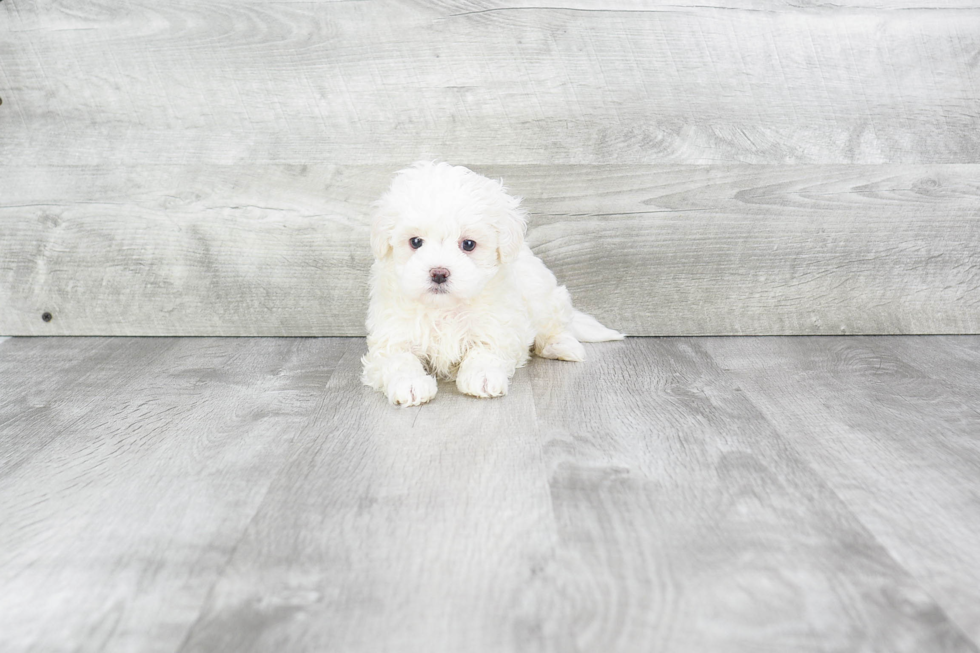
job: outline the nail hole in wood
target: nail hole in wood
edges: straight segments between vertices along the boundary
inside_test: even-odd
[[[49,312],[44,312],[41,317],[44,322],[50,322],[53,318],[52,314]]]

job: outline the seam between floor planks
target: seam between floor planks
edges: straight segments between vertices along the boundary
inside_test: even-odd
[[[186,492],[167,489],[178,485],[150,481],[150,488],[160,495],[180,501],[180,507],[193,510],[174,525],[172,516],[139,513],[138,521],[127,527],[133,552],[119,551],[124,566],[117,564],[110,576],[109,595],[96,583],[75,586],[82,601],[56,625],[82,639],[96,636],[103,640],[98,649],[123,646],[118,640],[134,634],[120,626],[119,618],[126,627],[135,618],[145,625],[147,596],[152,597],[166,588],[158,585],[177,583],[182,591],[169,598],[184,599],[185,603],[177,606],[177,612],[187,607],[186,599],[199,592],[206,593],[206,588],[193,586],[207,566],[214,550],[222,549],[222,532],[233,526],[240,508],[248,503],[248,491],[242,492],[240,480],[253,475],[248,466],[263,449],[275,452],[274,441],[262,432],[275,434],[290,423],[297,412],[302,410],[304,396],[310,394],[308,388],[316,383],[318,370],[328,379],[334,369],[335,355],[330,353],[325,359],[308,361],[311,352],[331,352],[334,348],[347,347],[339,343],[305,343],[285,340],[261,342],[226,339],[122,339],[129,347],[133,359],[129,367],[140,371],[130,393],[109,392],[108,397],[96,377],[84,393],[100,399],[93,406],[107,414],[118,413],[136,420],[123,421],[123,431],[110,426],[90,408],[89,415],[74,416],[58,428],[65,433],[58,450],[51,453],[43,468],[36,470],[57,481],[48,488],[26,481],[29,494],[38,494],[49,505],[57,498],[65,508],[78,499],[64,495],[65,475],[73,475],[72,481],[93,499],[91,510],[103,507],[106,490],[119,494],[119,490],[127,487],[136,471],[107,468],[95,459],[98,469],[92,468],[93,459],[87,452],[94,452],[106,459],[132,460],[133,450],[141,452],[137,459],[146,472],[164,472],[164,478],[189,472],[196,476],[187,478],[205,492],[233,491],[231,504],[219,494],[211,502],[207,498],[184,501]],[[97,555],[85,547],[73,553],[64,551],[64,535],[72,530],[72,521],[83,523],[93,518],[83,510],[79,516],[65,514],[63,509],[60,514],[55,512],[48,521],[54,534],[61,532],[63,539],[51,542],[49,537],[43,538],[40,552],[48,552],[46,568],[53,568],[55,572],[40,570],[39,580],[50,580],[51,573],[71,574],[72,562]],[[155,580],[148,586],[141,586],[137,595],[131,597],[126,610],[117,611],[113,597],[132,589],[127,585],[133,572],[148,573],[144,565],[131,559],[131,555],[148,555],[147,546],[157,549],[157,564],[173,573],[173,578],[161,580],[154,564],[149,570]],[[147,366],[138,349],[147,342],[176,356],[164,361],[165,365]],[[79,614],[87,614],[89,622],[101,620],[104,616],[117,621],[108,632],[95,632],[94,625],[83,632],[77,628]],[[85,532],[86,538],[100,540],[114,520],[116,528],[121,526],[118,515],[103,514],[97,522],[101,527]],[[201,517],[203,505],[206,517],[219,519],[222,524],[208,524],[206,529],[172,528],[183,524],[185,518]],[[82,372],[94,363],[101,374],[112,374],[117,365],[106,368],[98,357],[80,358]],[[154,538],[172,539],[171,531],[177,534],[176,548],[168,548],[165,555],[152,543]],[[35,515],[25,532],[0,532],[15,539],[31,538],[35,524],[44,515]],[[213,462],[198,462],[192,455],[199,445],[207,453],[222,456]],[[223,420],[214,424],[219,427],[199,437],[192,427],[213,421],[215,416]],[[29,387],[24,396],[6,394],[3,399],[17,401],[36,401]],[[192,409],[181,420],[181,412],[173,413],[167,407],[184,403]],[[249,435],[249,439],[230,437],[221,426],[226,422],[239,431],[232,435]],[[165,637],[153,641],[159,651],[173,632],[172,628],[163,633]],[[37,634],[29,622],[18,634],[22,638]],[[93,495],[90,487],[93,483],[102,484],[108,482],[106,489]],[[155,403],[141,399],[148,389],[161,401]],[[240,406],[241,399],[255,398],[256,391],[264,400]],[[127,514],[132,517],[134,501],[122,501],[120,505],[129,509]],[[227,509],[212,515],[208,512],[211,503]],[[211,532],[202,546],[197,530]],[[42,348],[43,340],[37,339],[24,345]],[[181,442],[174,442],[174,435],[192,436]],[[156,438],[165,417],[164,437]],[[170,525],[167,532],[160,532],[160,521]],[[255,423],[267,416],[275,416],[275,421]],[[178,463],[175,455],[191,463],[189,467]],[[64,363],[60,360],[51,361],[49,367],[55,368]],[[229,450],[232,454],[232,473],[228,473]],[[243,408],[241,412],[227,414],[228,408]],[[29,498],[22,492],[13,496],[25,501]],[[134,442],[132,435],[121,433],[133,430],[139,440]],[[202,380],[208,392],[197,392]],[[173,618],[160,622],[169,628]],[[80,576],[91,575],[91,570],[82,570]],[[70,343],[73,339],[56,339],[60,343]],[[164,513],[174,508],[163,504]],[[150,626],[163,627],[151,619]],[[278,395],[276,390],[287,390],[286,394]],[[21,513],[31,507],[20,505]],[[90,345],[92,339],[78,339]],[[63,468],[78,468],[75,473]],[[125,411],[134,412],[134,416],[127,416]],[[78,361],[68,360],[68,366]],[[316,387],[318,395],[323,385]],[[120,442],[112,447],[113,439]],[[171,370],[162,374],[159,369]],[[203,396],[207,403],[198,401]],[[0,615],[8,618],[10,613]]]
[[[952,623],[976,646],[978,630],[978,611],[962,607],[971,604],[971,592],[960,589],[972,586],[969,561],[964,559],[958,543],[971,537],[941,526],[971,521],[956,505],[970,490],[957,491],[955,478],[969,479],[969,471],[946,468],[952,487],[942,490],[912,466],[901,462],[902,447],[884,442],[877,431],[853,422],[854,416],[845,401],[837,414],[821,409],[829,427],[825,433],[802,419],[791,406],[780,403],[776,397],[784,392],[761,380],[771,376],[768,371],[754,378],[751,365],[738,358],[740,354],[760,359],[785,374],[801,368],[800,358],[810,354],[809,363],[818,365],[802,393],[823,395],[820,385],[840,385],[847,392],[858,391],[863,383],[901,400],[905,415],[916,416],[923,406],[916,403],[916,396],[900,390],[901,378],[896,376],[896,363],[916,372],[957,402],[967,388],[929,370],[928,366],[912,362],[894,347],[907,343],[938,343],[941,350],[964,346],[964,351],[976,360],[976,354],[960,336],[876,337],[862,336],[843,338],[769,338],[776,346],[789,345],[792,354],[747,347],[741,338],[711,338],[705,345],[713,357],[738,380],[746,395],[836,494],[889,554],[930,596]],[[949,504],[930,511],[938,516],[932,525],[949,548],[935,548],[902,537],[903,508],[889,500],[890,490],[918,487],[923,483],[911,505],[902,504],[910,519],[928,506],[928,502],[944,496]],[[917,419],[933,424],[940,430],[926,448],[913,447],[910,460],[921,458],[926,467],[943,464],[942,449],[958,431],[930,415]],[[828,360],[820,346],[840,342],[839,357],[854,356],[866,349],[879,359],[875,373],[853,372],[842,361]],[[897,464],[887,457],[874,459],[878,465],[861,469],[872,458],[876,441],[882,453],[894,449]],[[845,454],[839,432],[833,427],[848,429],[847,438],[854,443]],[[792,361],[785,369],[771,361],[779,359],[780,353]],[[880,370],[884,376],[879,385],[870,382]],[[949,561],[967,566],[957,574]],[[884,434],[895,420],[882,420]],[[802,425],[789,431],[788,420]],[[972,451],[974,467],[980,454]],[[873,397],[867,400],[870,407],[878,401]],[[887,370],[881,370],[882,362],[888,362]],[[863,498],[858,490],[872,495]]]
[[[725,382],[724,375],[717,375],[716,380],[708,380],[706,387],[721,385],[726,385],[727,394],[732,397],[739,397],[750,406],[753,416],[769,426],[771,433],[779,440],[778,447],[791,457],[792,466],[802,469],[815,489],[819,490],[822,499],[831,498],[836,505],[827,509],[836,509],[838,516],[845,516],[852,522],[851,530],[859,534],[875,551],[875,564],[886,562],[897,575],[894,579],[910,584],[909,590],[913,588],[922,594],[915,601],[926,599],[929,606],[923,605],[930,619],[940,617],[952,628],[946,630],[946,637],[951,637],[950,646],[958,638],[960,647],[968,643],[968,650],[976,650],[974,645],[959,626],[948,617],[932,596],[922,590],[921,584],[891,553],[855,514],[851,508],[802,455],[796,447],[775,427],[768,415],[742,393],[735,393],[731,384]],[[721,371],[721,367],[710,354],[695,344],[696,348]],[[698,338],[681,338],[677,339],[663,339],[677,342],[698,343]],[[595,360],[601,355],[596,348],[589,348],[590,360]],[[724,407],[710,398],[713,407],[724,412]],[[536,401],[550,398],[535,392]],[[646,339],[651,343],[661,339]],[[629,345],[615,345],[620,347]]]
[[[918,574],[913,572],[903,561],[904,557],[896,555],[894,549],[879,536],[878,532],[867,523],[858,513],[853,506],[816,467],[807,455],[772,417],[764,407],[760,405],[754,393],[742,391],[742,395],[779,436],[787,449],[791,450],[800,464],[806,467],[818,482],[844,506],[851,518],[861,525],[865,535],[876,543],[894,565],[914,580],[922,592],[928,596],[939,609],[945,618],[949,620],[964,638],[976,647],[977,643],[960,622],[949,614],[945,604],[935,593],[924,586]],[[699,349],[715,363],[719,369],[724,369],[723,363],[709,350],[698,345]],[[718,381],[726,384],[733,392],[736,387],[734,379],[723,375]],[[853,336],[853,338],[873,338],[876,336]],[[841,336],[847,338],[852,336]]]
[[[925,613],[915,612],[907,616],[905,620],[917,619],[912,623],[922,627],[921,619],[927,617],[937,620],[936,627],[946,624],[953,627],[939,632],[953,638],[948,645],[960,644],[959,650],[967,650],[964,642],[970,642],[971,650],[975,650],[975,642],[971,641],[960,624],[954,619],[950,618],[945,606],[936,600],[935,594],[927,589],[927,585],[908,570],[906,566],[900,563],[891,549],[883,544],[878,533],[868,527],[867,523],[857,515],[851,503],[845,500],[834,486],[824,475],[819,472],[808,456],[803,455],[800,449],[774,421],[769,413],[747,392],[738,393],[735,388],[735,383],[731,376],[725,372],[722,364],[714,353],[704,346],[702,339],[659,339],[633,339],[633,343],[598,345],[589,345],[590,362],[582,365],[535,359],[526,369],[519,371],[515,381],[515,391],[513,395],[500,400],[482,401],[459,396],[452,384],[441,384],[439,393],[433,403],[414,411],[406,411],[389,406],[381,396],[362,387],[357,377],[359,370],[358,356],[363,350],[363,338],[348,339],[346,344],[338,348],[337,363],[326,379],[322,394],[316,401],[296,431],[300,433],[294,440],[294,445],[286,449],[288,453],[276,470],[267,477],[266,486],[260,498],[253,503],[256,507],[240,529],[239,535],[225,556],[220,569],[214,576],[201,601],[194,618],[189,620],[184,632],[184,638],[177,651],[207,650],[209,630],[198,630],[208,625],[205,621],[205,610],[212,601],[219,585],[228,579],[235,580],[233,565],[245,542],[250,546],[259,545],[258,549],[252,552],[252,560],[266,564],[270,562],[267,558],[253,558],[256,551],[261,555],[264,551],[262,544],[269,545],[268,531],[257,530],[257,540],[249,540],[251,536],[256,535],[255,529],[261,514],[265,520],[272,514],[272,524],[276,525],[276,502],[270,497],[273,491],[279,492],[285,485],[286,491],[277,498],[291,499],[307,490],[329,489],[332,485],[322,485],[323,480],[315,473],[324,471],[323,461],[333,460],[328,455],[332,451],[324,449],[329,445],[336,448],[335,453],[351,453],[351,449],[344,444],[351,444],[356,447],[365,445],[358,442],[360,431],[358,425],[351,426],[343,438],[337,438],[337,430],[331,427],[338,425],[345,425],[345,412],[339,408],[345,404],[367,420],[366,424],[375,429],[384,428],[389,424],[414,425],[418,422],[422,424],[422,431],[426,429],[426,424],[438,423],[439,419],[450,417],[458,413],[488,416],[493,415],[504,416],[518,406],[513,402],[520,397],[519,389],[522,385],[527,387],[530,400],[521,405],[523,412],[522,419],[529,415],[532,419],[524,426],[528,434],[528,451],[545,449],[550,450],[553,461],[562,462],[563,452],[551,446],[555,441],[548,439],[549,422],[548,415],[549,407],[553,412],[555,405],[555,396],[561,397],[576,389],[576,382],[579,390],[587,389],[588,381],[592,379],[594,388],[596,383],[605,383],[606,389],[616,389],[622,393],[643,391],[650,386],[641,384],[631,390],[628,386],[629,378],[622,379],[623,383],[608,378],[603,380],[602,375],[607,374],[616,368],[618,355],[622,363],[622,350],[631,346],[634,352],[642,354],[644,350],[655,345],[659,342],[670,346],[661,349],[661,353],[665,354],[661,362],[665,361],[670,364],[663,367],[666,371],[670,371],[670,365],[681,365],[680,369],[687,375],[686,379],[667,379],[667,383],[674,383],[680,385],[662,387],[655,384],[651,387],[656,394],[645,398],[641,396],[648,408],[658,408],[658,400],[675,398],[680,402],[672,408],[682,412],[692,407],[697,408],[698,403],[691,403],[689,392],[699,392],[710,404],[709,418],[712,411],[717,414],[712,418],[723,422],[709,422],[702,425],[708,429],[733,426],[738,429],[739,422],[731,422],[733,418],[744,417],[748,427],[756,427],[760,424],[766,425],[766,430],[779,440],[775,448],[785,452],[773,454],[766,449],[767,445],[760,445],[758,440],[742,438],[743,446],[748,446],[750,455],[762,454],[760,458],[763,465],[770,465],[771,469],[762,471],[784,475],[791,492],[785,496],[794,501],[815,497],[829,499],[839,507],[838,513],[858,526],[850,528],[850,532],[859,536],[866,548],[870,542],[873,555],[859,549],[857,555],[862,556],[873,562],[870,580],[875,581],[875,572],[880,574],[878,581],[892,583],[899,581],[898,588],[905,588],[903,577],[911,580],[910,589],[921,593],[930,599],[929,604],[935,608]],[[555,520],[555,512],[561,512],[564,517],[576,514],[575,510],[580,510],[583,506],[572,506],[573,510],[569,512],[569,505],[556,507],[556,492],[575,490],[575,486],[567,484],[569,480],[575,481],[576,476],[570,476],[559,468],[552,468],[548,462],[545,471],[544,482],[548,490],[547,494],[549,502],[548,508],[551,512],[550,519]],[[573,392],[569,397],[573,411],[579,409],[575,406],[582,406],[580,413],[574,413],[570,418],[570,433],[588,439],[589,420],[601,425],[608,415],[596,422],[597,416],[589,413],[588,404],[590,400],[588,396],[579,397]],[[594,453],[584,449],[586,454],[596,453],[600,454],[592,463],[590,458],[583,458],[577,461],[575,457],[564,456],[564,459],[574,464],[583,460],[593,466],[588,468],[602,473],[606,466],[614,472],[616,471],[608,465],[616,463],[616,456],[628,453],[628,449],[617,452],[615,435],[611,440],[613,456],[604,458],[602,449]],[[687,369],[677,360],[671,362],[669,354],[677,358],[680,351],[678,343],[686,343],[689,347],[693,344],[698,355],[690,359],[694,367]],[[562,546],[566,552],[571,551],[573,557],[560,559],[556,564],[575,560],[574,556],[589,551],[581,548],[584,544],[559,540],[558,545]],[[604,498],[616,500],[615,484],[619,482],[615,474],[607,480],[611,485],[597,486],[600,493],[607,493]],[[550,622],[544,618],[548,616],[547,610],[541,612],[542,606],[531,601],[529,618],[539,613],[545,624],[555,624],[554,617]],[[653,379],[659,378],[643,365],[642,356],[639,361],[633,360],[623,368],[631,366]],[[360,479],[364,487],[371,488],[378,479],[385,477],[375,475]],[[298,466],[301,471],[305,469],[307,475],[299,480],[290,477],[290,472],[296,470]],[[629,529],[616,531],[619,538],[635,536],[639,534]],[[879,609],[874,604],[874,599],[865,598],[858,606]],[[543,641],[546,647],[554,648],[560,640],[547,640]],[[550,577],[547,567],[537,581],[529,579],[529,583],[541,582],[540,579]],[[572,584],[570,591],[579,591],[591,589],[588,585],[578,587]],[[598,546],[616,544],[615,538],[611,540],[597,541]],[[888,573],[879,573],[873,565],[879,565],[892,570]],[[615,549],[603,550],[591,552],[605,555],[617,553]],[[552,588],[546,584],[544,586],[534,585],[531,590],[544,588],[548,597],[547,590],[563,588]],[[480,452],[457,451],[456,453],[469,457],[476,455]],[[592,587],[598,597],[602,597],[603,586]],[[786,455],[793,459],[788,466],[780,467]],[[413,469],[412,465],[425,460],[415,461],[410,460],[405,463],[407,469]],[[752,476],[752,468],[741,469],[740,474]],[[526,622],[518,621],[517,624],[530,627],[536,622],[532,620]],[[809,477],[809,481],[801,483],[797,473],[800,469],[804,478]],[[524,598],[538,596],[533,590],[525,594],[520,595]],[[870,570],[859,566],[855,567],[858,574],[865,573]],[[612,568],[606,570],[600,566],[598,578],[602,580],[602,571],[617,571]],[[789,538],[788,543],[792,544],[793,534],[786,531],[783,535]],[[616,522],[617,514],[613,513],[614,523],[624,527],[624,521]],[[655,363],[659,360],[649,353],[646,357]],[[594,506],[585,505],[586,510],[592,507],[604,507],[600,501]],[[894,627],[899,628],[910,625],[907,623],[895,623]],[[910,607],[914,610],[922,608],[916,601]],[[313,557],[313,564],[321,564],[325,561]],[[703,365],[705,360],[710,362],[715,371]],[[814,522],[805,520],[799,524],[812,526]],[[858,582],[856,589],[869,589],[863,584]],[[225,621],[223,627],[232,626],[236,623]],[[629,571],[628,565],[620,567],[619,571]],[[384,517],[384,512],[379,513],[375,510],[375,517]],[[686,461],[680,460],[673,463],[683,466]],[[894,585],[886,585],[881,589],[894,589]],[[430,451],[435,452],[439,450],[437,445],[434,449],[430,443]],[[603,372],[603,365],[608,357],[607,369]],[[609,421],[609,428],[615,428],[615,423]],[[903,595],[899,594],[891,598],[903,599]],[[647,517],[656,521],[656,515],[652,514]],[[583,570],[594,575],[597,570]],[[321,430],[315,434],[310,439],[311,431]],[[398,578],[387,578],[389,584]],[[692,455],[697,458],[698,452],[693,450]],[[628,557],[631,551],[627,550],[623,552]],[[689,374],[692,368],[695,373],[694,377]],[[195,637],[196,632],[206,637]],[[324,425],[318,427],[318,421],[322,421]],[[695,402],[700,401],[699,397],[693,397]],[[218,610],[215,614],[220,617],[222,613]],[[331,401],[336,401],[331,411]],[[622,446],[627,440],[623,440],[618,444]],[[509,451],[507,455],[513,455],[515,451]],[[245,556],[245,562],[249,563],[249,557]],[[759,446],[763,446],[762,450],[755,451]],[[712,458],[706,458],[702,459],[713,462]],[[802,509],[809,510],[807,503]],[[420,436],[413,433],[412,439]],[[220,620],[215,625],[222,627]],[[893,627],[886,624],[878,627]],[[723,488],[727,492],[734,488]],[[745,402],[740,409],[739,402]],[[310,606],[315,612],[317,606]],[[118,646],[120,642],[115,640],[114,644]],[[688,480],[698,480],[695,476]],[[341,509],[349,506],[341,504]],[[350,637],[350,632],[345,632],[346,636]],[[625,516],[629,517],[630,513],[626,511]],[[573,441],[571,445],[580,446]],[[553,456],[557,450],[558,458]],[[828,514],[835,511],[828,509]],[[644,453],[649,457],[650,451]],[[954,385],[947,388],[953,390]],[[359,640],[360,644],[364,644],[363,640]],[[462,407],[463,411],[455,410]],[[480,464],[490,464],[486,461]],[[643,461],[637,461],[639,466]],[[772,466],[773,462],[780,464]],[[631,525],[626,521],[626,527]],[[761,525],[766,526],[764,520]],[[624,581],[629,579],[618,579]]]
[[[265,506],[269,494],[281,476],[298,454],[293,454],[285,458],[279,465],[279,469],[271,478],[251,515],[242,528],[234,545],[230,550],[201,602],[197,616],[187,626],[185,635],[179,645],[173,650],[178,653],[184,650],[203,614],[205,608],[209,603],[215,589],[220,583],[239,548],[248,535],[253,524]],[[315,423],[331,397],[328,391],[335,378],[342,370],[342,362],[354,351],[360,352],[362,338],[337,338],[349,341],[340,359],[335,366],[326,382],[320,399],[305,424],[301,429],[297,441],[302,443],[302,437],[313,429]],[[322,446],[323,437],[315,439]]]
[[[548,489],[538,468],[528,377],[516,377],[508,396],[490,402],[459,394],[452,383],[442,382],[436,400],[417,411],[398,408],[361,384],[359,359],[340,364],[333,384],[341,406],[321,428],[325,435],[292,456],[287,472],[281,473],[262,511],[261,522],[248,535],[248,548],[223,575],[220,592],[213,593],[207,617],[200,618],[181,651],[265,650],[289,636],[309,650],[328,645],[345,650],[429,650],[423,642],[434,641],[450,649],[498,650],[507,631],[487,626],[493,615],[510,608],[499,599],[503,587],[523,585],[522,558],[548,548],[549,506],[541,501]],[[490,531],[475,539],[469,528],[485,529],[496,514],[502,532]],[[288,561],[288,567],[272,573],[268,559]],[[508,540],[524,524],[532,538]],[[295,542],[269,536],[278,532],[299,535]],[[288,618],[294,609],[306,618],[289,626]],[[448,624],[440,617],[454,609],[457,619]],[[498,560],[494,569],[478,563],[485,558]],[[287,611],[281,615],[267,605],[269,601]],[[428,601],[422,614],[411,606]],[[408,617],[412,626],[396,627]]]

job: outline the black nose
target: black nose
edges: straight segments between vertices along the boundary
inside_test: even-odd
[[[445,283],[448,279],[450,275],[450,270],[443,268],[434,268],[430,270],[430,276],[432,281],[437,284],[441,284]]]

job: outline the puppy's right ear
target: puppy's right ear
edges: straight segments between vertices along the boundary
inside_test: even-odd
[[[520,205],[520,198],[508,195],[501,184],[497,182],[497,194],[500,200],[500,204],[496,222],[499,241],[498,251],[501,261],[505,263],[512,261],[524,247],[527,218],[526,212]]]
[[[386,257],[391,250],[391,238],[396,221],[396,214],[389,208],[380,202],[375,205],[373,213],[370,239],[372,250],[376,259],[380,260]]]

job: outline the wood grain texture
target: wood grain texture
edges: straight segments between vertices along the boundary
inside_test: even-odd
[[[627,343],[592,348],[590,366],[532,366],[537,415],[549,464],[549,478],[559,539],[552,564],[528,592],[526,607],[533,630],[554,637],[538,650],[696,651],[919,650],[972,647],[831,490],[701,348],[698,340],[630,339]],[[547,600],[554,592],[566,597],[561,603]],[[884,631],[873,624],[891,624]]]
[[[279,476],[208,599],[181,652],[250,651],[495,651],[520,649],[519,635],[511,627],[515,601],[548,559],[554,545],[554,525],[538,440],[530,384],[525,373],[515,378],[507,397],[490,402],[459,394],[453,384],[442,383],[435,401],[418,409],[394,409],[382,395],[361,385],[359,354],[366,351],[361,340],[355,356],[345,356],[325,392],[338,398],[333,411],[315,426],[316,439],[299,449]]]
[[[910,0],[653,2],[565,0],[540,7],[529,0],[302,2],[4,0],[0,13],[0,333],[23,335],[364,335],[367,209],[393,171],[420,157],[441,158],[504,177],[536,215],[529,240],[585,310],[618,329],[636,335],[904,333],[980,333],[980,167],[980,8],[965,1]]]
[[[4,651],[174,651],[179,646],[216,578],[259,504],[303,424],[328,400],[322,389],[348,342],[331,340],[103,340],[17,340],[3,345],[4,377],[0,445],[0,580],[5,598],[0,601],[0,625]]]
[[[975,55],[980,43],[980,9],[942,3],[872,2],[849,9],[773,3],[670,4],[644,3],[513,6],[498,2],[170,2],[131,1],[124,3],[7,0],[0,9],[3,104],[1,112],[4,160],[18,165],[282,162],[286,163],[400,164],[424,154],[475,164],[825,163],[980,163],[980,114],[976,110],[980,77]]]
[[[739,339],[734,357],[728,340],[644,338],[588,347],[590,362],[575,364],[537,359],[517,373],[507,398],[475,400],[442,383],[435,401],[419,409],[397,409],[358,382],[362,339],[14,339],[0,347],[0,464],[0,506],[0,629],[5,653],[36,651],[272,652],[329,650],[416,653],[507,651],[791,651],[977,651],[975,623],[965,618],[975,610],[975,519],[967,500],[980,481],[968,468],[976,453],[976,416],[954,402],[972,397],[970,362],[980,355],[980,338],[928,340],[919,355],[963,361],[946,382],[943,368],[895,363],[882,354],[917,351],[920,338],[825,339],[814,349],[809,339]],[[845,421],[874,428],[887,442],[876,451],[811,430]],[[814,398],[806,415],[785,400],[789,376]],[[761,366],[780,384],[767,400],[751,383]],[[902,546],[894,540],[922,512],[933,515]],[[822,457],[807,434],[822,435]],[[900,514],[887,508],[898,499],[907,505]]]
[[[0,480],[13,473],[61,436],[60,430],[48,428],[49,424],[70,423],[78,416],[92,410],[93,397],[103,394],[110,396],[131,386],[144,372],[143,368],[133,365],[133,346],[122,346],[109,339],[73,339],[53,338],[42,347],[28,340],[14,339],[5,346],[0,361],[0,377],[3,381],[3,400],[0,404],[0,429],[4,434],[3,455],[0,459]],[[139,354],[145,366],[153,366],[173,348],[173,340],[147,340],[139,342]]]
[[[712,339],[702,342],[729,376],[828,483],[875,536],[974,641],[980,640],[980,515],[977,480],[980,476],[980,417],[975,400],[980,374],[980,352],[963,347],[968,343],[976,348],[976,339],[952,338],[813,338],[807,339]]]
[[[910,333],[975,333],[980,325],[980,166],[540,166],[475,166],[479,172],[504,180],[532,212],[527,241],[571,291],[576,304],[611,326],[634,335]],[[266,165],[142,166],[121,171],[111,166],[67,166],[55,168],[0,166],[0,183],[7,187],[0,210],[0,333],[33,335],[363,335],[370,259],[367,217],[370,203],[382,193],[397,166]],[[48,324],[39,319],[45,310],[55,316]]]

